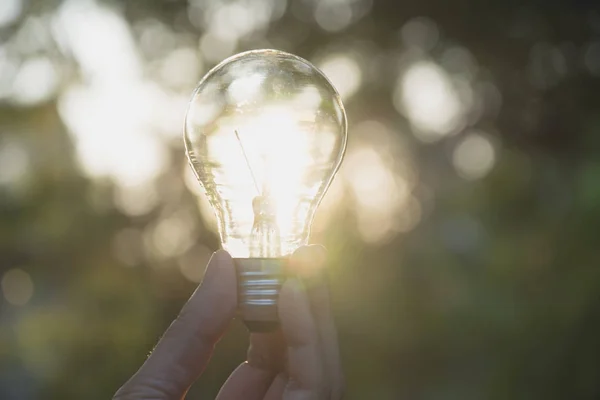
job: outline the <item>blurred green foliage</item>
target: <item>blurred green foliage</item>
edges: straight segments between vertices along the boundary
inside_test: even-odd
[[[351,128],[364,120],[382,121],[405,145],[416,175],[411,190],[421,209],[418,225],[373,241],[360,234],[358,217],[349,207],[332,214],[314,238],[330,248],[333,298],[350,399],[515,399],[598,399],[600,395],[600,262],[597,239],[600,220],[600,13],[585,2],[477,2],[345,0],[335,1],[292,0],[268,3],[281,14],[237,38],[229,52],[271,46],[314,60],[338,51],[359,58],[364,78],[345,102]],[[169,128],[175,133],[163,141],[169,156],[154,182],[156,200],[143,212],[131,212],[118,201],[120,188],[111,178],[88,174],[76,154],[78,140],[61,111],[68,86],[91,80],[79,57],[56,32],[62,22],[54,17],[65,3],[60,0],[1,1],[0,12],[0,253],[3,296],[0,300],[0,399],[107,399],[136,370],[196,286],[179,271],[192,260],[192,271],[201,270],[210,250],[218,248],[218,240],[183,180],[184,158],[178,125]],[[413,57],[439,61],[450,46],[461,46],[478,62],[475,82],[492,83],[490,106],[450,134],[428,143],[392,101],[399,72]],[[106,0],[100,5],[125,19],[144,61],[143,74],[151,81],[160,81],[153,56],[182,44],[194,48],[201,60],[192,73],[197,80],[216,60],[213,36],[206,38],[207,9],[218,2],[171,0]],[[245,356],[246,332],[237,321],[218,347],[209,368],[188,398],[213,398],[227,375]],[[486,132],[495,150],[494,167],[479,179],[465,179],[453,166],[452,151],[471,128]],[[176,254],[157,254],[146,232],[180,209],[194,215],[193,246]],[[55,85],[40,96],[36,72],[19,77],[28,59],[42,55],[53,62]],[[183,81],[168,89],[187,98],[194,86]],[[428,18],[412,34],[401,28],[418,17]],[[240,32],[240,20],[220,20],[222,29]],[[464,72],[466,63],[441,62],[447,71]],[[144,39],[142,27],[152,25],[167,29]],[[25,270],[31,281],[6,272]],[[238,2],[243,9],[256,10],[254,2]],[[31,35],[23,33],[27,24],[37,26]],[[119,147],[121,137],[106,138]]]

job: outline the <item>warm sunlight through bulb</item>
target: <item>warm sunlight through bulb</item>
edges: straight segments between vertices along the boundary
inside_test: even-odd
[[[243,268],[251,268],[250,275],[260,277],[261,287],[257,286],[248,294],[242,290],[241,297],[248,295],[247,304],[273,306],[280,279],[272,268],[280,268],[281,260],[300,246],[307,243],[314,214],[342,160],[346,145],[346,117],[339,94],[321,71],[304,59],[275,50],[258,50],[239,54],[224,61],[213,69],[202,79],[191,100],[185,120],[185,142],[188,159],[216,214],[223,248],[236,258],[241,282],[248,272]],[[260,284],[243,281],[244,287]],[[271,284],[264,285],[271,278]]]

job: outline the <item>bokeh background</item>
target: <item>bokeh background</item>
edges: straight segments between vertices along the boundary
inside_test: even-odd
[[[316,218],[311,241],[325,244],[330,250],[333,299],[350,400],[600,399],[600,13],[585,1],[373,0],[0,0],[0,399],[107,399],[136,370],[200,280],[205,262],[219,245],[212,215],[185,161],[181,137],[185,106],[197,81],[212,66],[237,51],[269,47],[296,53],[318,65],[339,89],[347,108],[350,129],[348,155]],[[206,372],[188,398],[212,399],[227,375],[244,358],[247,335],[239,322],[234,322]]]

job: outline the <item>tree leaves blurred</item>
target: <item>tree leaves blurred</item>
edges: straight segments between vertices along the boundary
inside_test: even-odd
[[[312,238],[330,248],[333,297],[348,383],[348,399],[594,399],[599,397],[600,273],[596,239],[600,212],[600,143],[599,139],[600,13],[583,2],[478,2],[339,0],[240,1],[165,0],[91,1],[3,0],[0,10],[0,266],[2,296],[0,319],[0,399],[107,399],[135,371],[201,278],[203,265],[218,244],[213,222],[185,164],[180,134],[186,102],[197,80],[215,63],[235,52],[267,46],[293,52],[322,66],[344,97],[350,124],[350,146],[345,165],[320,210]],[[210,367],[188,398],[210,398],[244,355],[247,334],[237,321],[219,346]]]

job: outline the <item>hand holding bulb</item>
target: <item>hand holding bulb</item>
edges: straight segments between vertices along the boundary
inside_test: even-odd
[[[185,144],[187,157],[216,214],[223,250],[216,252],[209,263],[204,280],[167,331],[152,354],[140,369],[115,395],[115,399],[146,399],[181,400],[204,369],[214,346],[234,316],[240,313],[251,334],[248,361],[235,370],[219,392],[217,400],[338,400],[342,397],[343,383],[335,329],[331,316],[327,286],[324,278],[325,250],[319,246],[306,246],[314,214],[342,160],[346,144],[346,117],[339,95],[324,75],[309,62],[293,55],[273,50],[256,50],[233,56],[215,67],[200,82],[189,105],[185,123]],[[310,278],[307,288],[300,278]]]
[[[299,277],[289,278],[282,286],[278,306],[281,329],[270,333],[257,333],[251,334],[247,361],[239,366],[231,375],[219,392],[216,400],[338,400],[342,398],[344,384],[341,369],[336,334],[329,305],[329,294],[323,272],[325,250],[319,246],[305,246],[298,249],[290,258],[290,263],[299,273]],[[180,314],[167,330],[150,356],[138,371],[114,396],[115,400],[151,399],[162,400],[181,400],[206,366],[215,345],[235,315],[237,306],[237,288],[235,267],[231,256],[223,250],[214,253],[207,267],[204,280],[183,308]],[[308,284],[301,283],[304,276]]]

